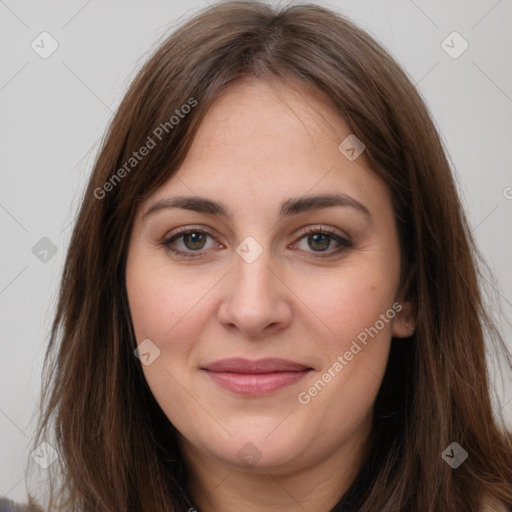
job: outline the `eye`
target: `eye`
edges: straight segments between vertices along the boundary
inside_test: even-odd
[[[332,231],[319,227],[314,226],[307,229],[299,240],[291,245],[298,246],[302,243],[306,248],[302,247],[301,250],[305,250],[307,252],[313,252],[315,257],[325,258],[336,255],[349,248],[353,247],[352,242]],[[338,246],[338,247],[329,251],[327,249],[332,246],[333,240]],[[314,250],[312,251],[308,251],[308,247]]]
[[[207,246],[208,238],[215,240],[214,234],[202,228],[198,229],[187,227],[178,229],[169,237],[163,240],[161,244],[166,250],[180,256],[187,258],[197,258],[203,256],[205,252],[212,248],[217,244],[217,248],[225,248],[219,243],[211,242],[209,247]],[[349,248],[353,247],[353,243],[333,231],[318,227],[313,226],[306,229],[300,238],[290,246],[294,248],[302,244],[304,247],[297,247],[304,252],[312,252],[314,257],[320,257],[325,258],[334,256]],[[328,250],[334,243],[338,244],[336,248]]]
[[[162,244],[167,250],[180,256],[189,257],[197,257],[202,256],[203,252],[212,247],[205,247],[207,241],[207,237],[213,238],[214,235],[203,229],[181,228],[170,237],[164,240]],[[173,245],[181,239],[182,249],[178,249]]]

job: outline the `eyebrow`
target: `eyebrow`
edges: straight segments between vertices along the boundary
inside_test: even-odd
[[[281,203],[279,211],[279,219],[289,216],[330,207],[350,207],[360,212],[370,220],[372,216],[368,208],[360,202],[345,194],[337,194],[329,193],[324,194],[291,198]],[[205,214],[216,215],[227,219],[231,216],[228,209],[223,203],[199,196],[177,196],[160,200],[153,204],[143,215],[143,220],[164,210],[171,209],[183,209]]]

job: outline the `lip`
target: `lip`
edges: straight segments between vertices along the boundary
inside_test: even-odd
[[[207,373],[212,380],[225,389],[238,394],[249,395],[257,395],[268,394],[293,384],[305,377],[313,368],[296,362],[273,358],[250,360],[242,358],[231,358],[221,360],[208,364],[200,369]]]

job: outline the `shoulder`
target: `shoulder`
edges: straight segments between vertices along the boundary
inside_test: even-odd
[[[4,497],[0,497],[0,512],[42,512],[41,508],[23,504],[18,504],[9,499]]]

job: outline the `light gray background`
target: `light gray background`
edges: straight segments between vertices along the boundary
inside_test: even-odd
[[[129,82],[159,37],[170,32],[180,20],[206,5],[205,0],[183,1],[35,1],[0,0],[0,119],[1,169],[0,209],[1,235],[0,298],[2,338],[0,364],[0,494],[19,500],[25,500],[24,469],[33,430],[32,414],[38,399],[42,362],[58,283],[78,201],[89,174],[100,139]],[[346,14],[390,50],[418,86],[433,115],[455,167],[462,194],[476,238],[501,287],[504,315],[511,317],[512,287],[510,257],[512,246],[512,30],[512,0],[417,1],[335,0],[322,3]],[[48,59],[42,59],[30,46],[43,30],[49,32],[60,46]],[[449,56],[440,44],[455,30],[470,44],[467,50],[456,59]],[[31,250],[42,237],[48,237],[58,248],[56,255],[42,263]],[[512,419],[512,387],[501,389],[504,416]],[[501,325],[508,343],[512,339],[510,327]],[[459,42],[447,43],[458,49]]]

